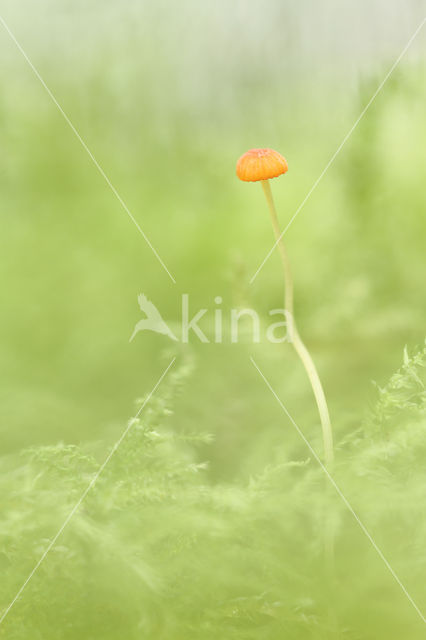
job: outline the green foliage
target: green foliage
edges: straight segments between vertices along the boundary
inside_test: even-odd
[[[213,483],[206,474],[207,464],[196,454],[201,443],[207,451],[212,437],[207,434],[175,430],[173,408],[191,373],[192,363],[183,360],[137,419],[132,420],[128,434],[0,627],[0,637],[12,640],[62,638],[213,638],[373,638],[376,629],[385,628],[388,639],[401,637],[402,628],[411,629],[409,638],[421,638],[416,613],[335,491],[330,491],[316,460],[284,461],[245,482]],[[403,366],[378,393],[378,401],[360,430],[340,443],[338,461],[334,474],[341,489],[359,513],[392,565],[420,601],[425,592],[421,577],[426,529],[418,509],[425,473],[421,462],[425,452],[425,349],[410,357],[405,353]],[[1,603],[6,607],[100,467],[89,447],[62,445],[28,449],[22,455],[22,467],[13,469],[3,461],[0,554],[2,564]],[[332,522],[335,539],[335,572],[332,578],[323,556],[325,522]],[[367,615],[359,621],[359,598]]]
[[[367,427],[379,427],[383,434],[398,427],[398,421],[402,415],[410,414],[414,417],[423,415],[426,408],[426,391],[424,379],[424,370],[426,366],[426,348],[419,351],[410,357],[406,348],[404,352],[404,359],[402,367],[393,375],[387,385],[383,388],[377,387],[379,399],[367,423]]]
[[[271,145],[289,160],[289,174],[273,184],[281,225],[285,228],[393,63],[378,54],[382,46],[393,60],[419,9],[403,7],[404,19],[385,42],[376,37],[383,23],[381,3],[351,3],[351,20],[343,13],[345,29],[324,30],[328,15],[347,11],[348,3],[299,9],[297,3],[223,3],[92,3],[88,2],[7,2],[2,14],[176,280],[173,285],[7,34],[0,41],[5,90],[0,97],[1,286],[4,300],[0,320],[0,417],[2,453],[0,460],[0,609],[7,607],[91,482],[122,431],[131,400],[155,381],[164,336],[142,334],[127,344],[138,315],[137,294],[143,291],[172,323],[179,320],[180,292],[191,293],[191,309],[212,308],[217,294],[228,304],[254,307],[262,314],[281,305],[282,287],[277,255],[272,255],[252,286],[247,283],[274,242],[259,188],[236,181],[234,160],[250,146]],[[321,452],[321,431],[306,376],[288,345],[200,345],[194,341],[198,367],[185,359],[168,373],[0,627],[1,640],[177,640],[280,639],[421,640],[425,630],[417,613],[250,364],[252,352],[316,451]],[[424,339],[424,239],[426,231],[424,177],[426,172],[425,65],[417,58],[419,39],[398,65],[288,229],[288,246],[294,273],[298,325],[320,371],[329,402],[337,447],[334,478],[420,608],[425,610],[425,443],[424,350],[408,356],[387,385],[382,382],[397,367],[402,344],[417,345]],[[324,560],[324,542],[335,538],[335,570]],[[372,378],[378,380],[374,404],[363,420]],[[369,55],[360,55],[356,29]]]

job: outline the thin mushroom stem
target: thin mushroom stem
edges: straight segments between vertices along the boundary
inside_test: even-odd
[[[306,371],[316,400],[321,422],[324,447],[324,455],[326,465],[330,465],[334,460],[332,430],[327,403],[320,379],[314,363],[307,348],[302,341],[298,333],[294,318],[293,287],[293,281],[291,273],[290,264],[286,248],[282,238],[275,206],[270,186],[269,180],[262,180],[261,183],[268,205],[271,217],[272,224],[279,249],[283,266],[285,289],[285,300],[284,300],[290,339]]]

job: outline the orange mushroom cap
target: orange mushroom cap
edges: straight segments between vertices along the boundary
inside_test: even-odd
[[[272,149],[266,148],[262,149],[251,149],[242,155],[237,162],[236,171],[237,177],[243,181],[256,181],[265,180],[276,177],[287,172],[288,168],[287,160],[278,152]]]

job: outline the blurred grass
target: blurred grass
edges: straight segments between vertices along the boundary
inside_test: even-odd
[[[32,445],[85,444],[98,440],[99,457],[122,431],[123,418],[131,413],[134,399],[152,387],[162,371],[161,351],[168,345],[164,337],[141,333],[130,345],[127,341],[138,318],[137,293],[144,292],[168,319],[179,322],[180,294],[188,291],[193,309],[214,307],[214,297],[221,294],[226,310],[238,300],[265,313],[281,304],[282,286],[278,257],[273,254],[251,287],[247,283],[274,242],[259,185],[240,184],[233,175],[236,158],[250,146],[272,146],[288,157],[290,172],[272,183],[282,225],[289,220],[378,85],[401,46],[364,70],[358,91],[358,72],[348,54],[345,73],[315,55],[322,45],[315,42],[301,55],[297,13],[284,15],[290,23],[281,29],[279,2],[268,17],[236,8],[227,19],[205,8],[193,14],[189,1],[178,14],[164,1],[153,7],[127,4],[126,21],[112,23],[117,11],[109,4],[100,18],[90,9],[62,4],[45,3],[42,12],[28,5],[28,14],[8,3],[4,16],[61,104],[176,279],[173,285],[8,37],[3,32],[0,108],[1,273],[2,309],[0,320],[0,419],[3,450],[11,469],[19,466],[19,451]],[[425,67],[422,57],[401,63],[285,236],[293,266],[300,331],[311,349],[324,382],[338,441],[357,429],[371,404],[373,379],[383,382],[399,364],[405,343],[413,348],[424,341],[424,237],[426,232],[424,175],[426,170]],[[177,403],[174,429],[213,432],[215,441],[200,445],[199,458],[210,460],[209,482],[243,482],[280,460],[307,457],[302,444],[289,427],[248,360],[253,352],[282,399],[320,453],[321,446],[315,408],[305,376],[290,348],[282,345],[193,345],[199,371]],[[56,528],[47,526],[46,537]]]
[[[196,129],[178,115],[171,138],[159,143],[156,130],[139,124],[133,113],[132,146],[122,133],[130,119],[115,121],[112,99],[101,99],[96,85],[98,108],[86,128],[75,117],[82,105],[66,99],[67,111],[178,282],[174,286],[38,84],[29,76],[29,94],[45,104],[20,113],[3,107],[2,180],[4,232],[2,238],[4,311],[2,316],[4,396],[2,424],[7,428],[6,449],[33,442],[98,435],[106,424],[125,415],[132,399],[151,378],[145,363],[153,359],[163,338],[144,335],[129,346],[126,342],[138,317],[136,297],[141,290],[154,300],[166,318],[179,321],[181,292],[191,293],[191,309],[214,306],[214,297],[220,293],[229,307],[238,295],[265,312],[281,303],[281,279],[277,256],[272,256],[252,286],[246,285],[273,243],[260,188],[236,182],[234,175],[234,159],[247,147],[261,141],[281,149],[289,157],[290,173],[273,185],[283,226],[289,220],[346,130],[328,122],[329,131],[314,135],[308,128],[303,139],[293,121],[285,137],[275,139],[261,126],[247,138],[244,127],[214,135]],[[335,350],[340,343],[345,353],[330,360],[328,387],[337,383],[347,371],[347,360],[365,351],[365,368],[353,382],[356,387],[393,369],[405,343],[418,344],[423,340],[424,299],[419,294],[423,281],[421,264],[425,223],[422,178],[425,162],[420,150],[426,135],[422,111],[424,66],[400,72],[376,101],[286,235],[296,280],[296,301],[301,329],[309,343]],[[373,80],[346,117],[350,123],[372,92]],[[378,361],[393,343],[394,350],[382,367]],[[96,116],[109,103],[102,128]],[[297,117],[313,121],[302,108]],[[40,414],[46,422],[44,430],[39,428]]]

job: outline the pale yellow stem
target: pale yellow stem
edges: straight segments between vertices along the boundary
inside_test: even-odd
[[[289,337],[306,371],[311,384],[316,401],[321,421],[324,449],[325,463],[328,465],[332,463],[334,457],[333,450],[333,440],[332,431],[328,408],[321,382],[317,371],[313,361],[306,347],[302,341],[298,333],[294,318],[293,287],[293,283],[288,255],[281,234],[276,210],[271,191],[269,180],[263,180],[261,182],[268,205],[271,217],[272,224],[280,253],[283,266],[285,289],[285,309],[287,313],[287,321],[289,332]]]

